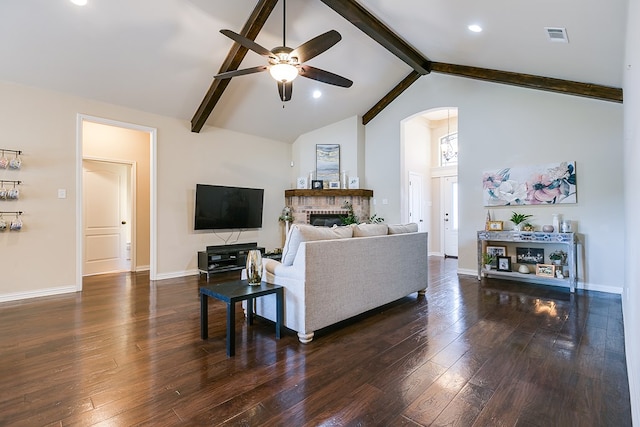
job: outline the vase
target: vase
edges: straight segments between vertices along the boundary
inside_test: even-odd
[[[262,262],[261,251],[256,249],[248,250],[246,261],[247,280],[250,285],[260,285],[262,278]]]

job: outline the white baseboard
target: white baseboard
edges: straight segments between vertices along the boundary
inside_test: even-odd
[[[477,276],[477,270],[470,269],[466,269],[458,268],[457,273],[463,275],[473,276]]]
[[[44,289],[26,292],[20,292],[0,295],[0,302],[7,302],[40,297],[57,295],[76,292],[77,288],[74,286],[64,286],[66,287],[61,287]]]
[[[597,284],[591,283],[584,283],[579,281],[576,288],[585,290],[602,292],[621,295],[623,291],[623,287],[615,287]],[[469,269],[465,269],[459,268],[457,271],[458,274],[472,276],[477,276],[477,270]]]
[[[195,269],[194,270],[190,270],[174,272],[164,273],[159,273],[157,274],[155,279],[153,280],[159,280],[170,279],[188,276],[197,275],[199,274],[199,270]]]
[[[135,268],[135,272],[141,272],[150,271],[150,267],[149,265],[146,265],[142,266],[138,266]]]

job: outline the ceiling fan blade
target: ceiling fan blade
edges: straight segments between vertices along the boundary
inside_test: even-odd
[[[283,83],[281,82],[277,82],[279,95],[280,95],[280,99],[284,102],[288,101],[291,99],[292,95],[292,82]]]
[[[219,74],[214,76],[214,78],[219,79],[223,79],[235,77],[250,74],[266,71],[268,68],[268,66],[258,66],[250,68],[225,72]]]
[[[219,31],[224,35],[230,38],[242,46],[259,54],[266,57],[274,57],[272,52],[251,40],[239,34],[227,29],[223,29]]]
[[[319,81],[325,83],[337,86],[348,88],[352,86],[353,82],[350,80],[336,74],[320,69],[306,65],[300,67],[300,75],[304,77]]]
[[[306,42],[299,46],[290,53],[290,57],[297,57],[300,64],[307,61],[322,53],[330,48],[340,41],[342,37],[336,30],[331,30],[314,38]]]

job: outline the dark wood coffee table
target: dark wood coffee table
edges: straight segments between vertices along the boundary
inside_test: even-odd
[[[283,287],[263,282],[259,285],[250,286],[246,280],[238,280],[230,282],[202,287],[200,288],[201,308],[201,339],[208,339],[208,297],[212,297],[223,301],[227,303],[227,322],[226,327],[227,333],[226,344],[227,356],[234,356],[235,352],[235,303],[246,300],[247,302],[247,314],[248,324],[252,326],[253,320],[253,299],[270,294],[276,294],[276,338],[280,339],[283,320]]]

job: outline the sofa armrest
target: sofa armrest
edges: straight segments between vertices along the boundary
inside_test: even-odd
[[[304,280],[304,268],[301,268],[295,264],[291,266],[284,266],[281,262],[271,259],[263,259],[263,265],[264,273],[263,277],[268,277],[268,275],[276,276],[282,278],[292,278],[302,280]]]

